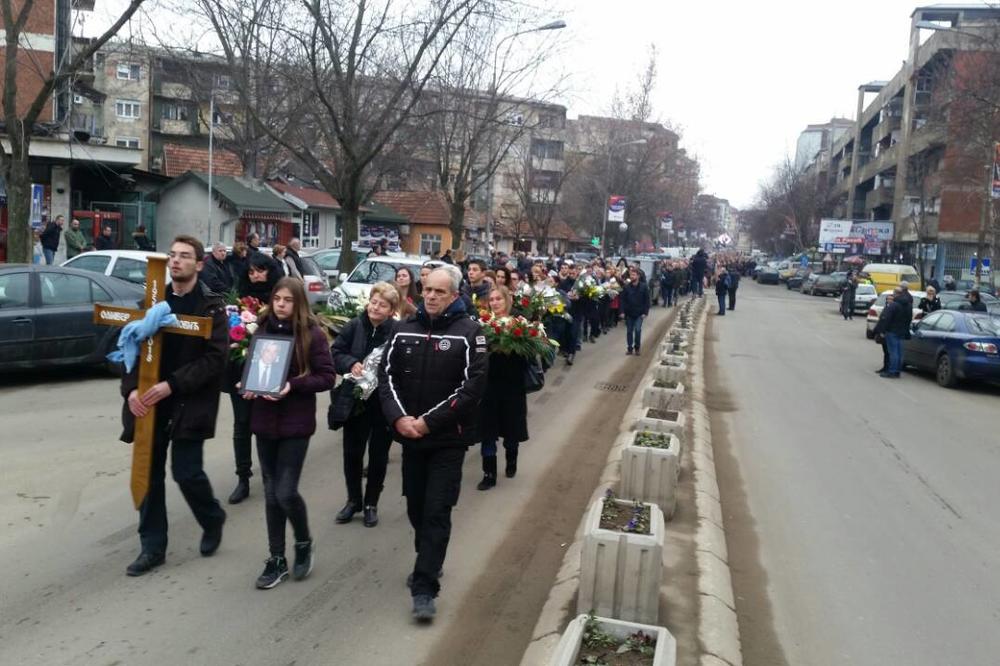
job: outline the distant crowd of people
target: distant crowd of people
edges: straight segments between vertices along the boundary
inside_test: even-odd
[[[65,241],[67,260],[83,253],[96,250],[112,250],[119,249],[112,226],[105,224],[101,226],[101,233],[91,240],[84,232],[78,219],[73,218],[68,229],[65,228],[65,216],[57,215],[54,219],[47,223],[43,230],[33,230],[34,243],[33,262],[39,264],[52,265],[58,252],[61,240]],[[138,225],[132,235],[132,239],[135,250],[152,251],[156,248],[147,236],[144,225]]]

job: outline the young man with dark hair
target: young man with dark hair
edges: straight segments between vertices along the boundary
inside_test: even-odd
[[[203,556],[211,556],[219,547],[226,515],[213,493],[210,482],[203,468],[203,447],[205,439],[214,437],[221,382],[224,377],[228,352],[228,325],[223,300],[197,280],[203,266],[204,248],[200,241],[190,236],[178,236],[170,246],[168,266],[171,282],[166,298],[172,313],[212,318],[211,339],[171,334],[163,335],[160,375],[163,379],[142,395],[138,393],[138,364],[122,378],[121,393],[125,400],[122,441],[133,442],[136,418],[144,416],[155,405],[156,413],[149,490],[140,508],[139,529],[141,553],[127,569],[128,576],[139,576],[164,563],[167,547],[167,522],[165,492],[165,475],[168,447],[171,451],[171,469],[173,477],[203,530],[200,551]]]
[[[473,259],[468,262],[468,278],[471,289],[471,293],[479,304],[485,303],[488,298],[490,287],[489,283],[485,280],[487,267],[485,262],[479,259]]]
[[[60,237],[63,231],[64,219],[63,215],[57,215],[54,221],[49,222],[40,236],[40,239],[43,251],[46,266],[53,264],[55,256],[59,246],[60,241]]]

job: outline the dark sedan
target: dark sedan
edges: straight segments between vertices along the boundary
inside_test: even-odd
[[[840,280],[835,274],[821,275],[817,277],[811,288],[811,294],[824,296],[828,295],[837,296],[841,294],[843,287]]]
[[[777,269],[769,266],[761,269],[756,278],[758,284],[771,284],[776,285],[780,284],[779,273]]]
[[[942,303],[942,308],[950,310],[966,310],[970,309],[971,305],[968,300],[968,291],[941,291],[938,295]],[[980,297],[990,314],[1000,314],[1000,299],[986,293],[981,293]]]
[[[972,379],[995,381],[1000,378],[1000,320],[988,314],[965,311],[941,310],[930,314],[911,326],[911,338],[904,341],[904,364],[919,369],[933,371],[939,384],[944,387],[954,387],[959,380]]]
[[[144,296],[142,287],[119,279],[87,271],[54,266],[16,265],[0,266],[0,372],[60,365],[105,364],[105,355],[114,348],[119,329],[96,325],[93,321],[94,303],[102,303],[134,308],[141,304]]]

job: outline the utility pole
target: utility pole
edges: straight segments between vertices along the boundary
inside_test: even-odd
[[[207,210],[207,216],[206,220],[208,237],[207,240],[210,245],[212,241],[212,221],[213,199],[213,154],[214,122],[214,87],[210,92],[209,137],[208,164],[208,187]]]

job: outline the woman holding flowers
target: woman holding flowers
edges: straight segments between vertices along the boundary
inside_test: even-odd
[[[230,345],[231,349],[227,380],[224,384],[223,391],[229,394],[233,413],[233,446],[236,472],[238,482],[228,499],[229,504],[237,504],[248,498],[250,491],[249,480],[252,475],[252,449],[250,423],[252,406],[239,395],[236,386],[242,376],[244,363],[250,336],[255,332],[261,308],[267,303],[279,276],[277,266],[265,255],[256,252],[249,260],[246,275],[238,277],[237,282],[239,286],[238,299],[226,306],[230,319]]]
[[[298,581],[309,575],[313,566],[313,544],[308,524],[306,504],[297,490],[310,439],[316,428],[316,394],[333,388],[336,375],[324,332],[311,313],[303,281],[292,277],[284,277],[276,284],[267,310],[260,315],[258,332],[270,335],[291,337],[292,354],[287,379],[278,396],[259,396],[247,391],[242,397],[251,403],[251,430],[255,434],[264,483],[266,519],[270,556],[255,585],[260,589],[271,589],[288,577],[288,565],[285,556],[286,523],[291,523],[295,539],[293,577]]]
[[[352,395],[359,389],[354,380],[363,377],[365,360],[377,348],[385,344],[396,328],[393,316],[400,304],[398,280],[396,285],[380,282],[373,285],[365,311],[346,324],[334,341],[331,350],[336,373],[344,376],[344,380],[331,404],[330,427],[335,429],[343,425],[343,467],[348,496],[347,502],[336,517],[336,523],[343,524],[350,522],[356,513],[363,511],[363,523],[366,528],[378,525],[377,505],[384,485],[392,436],[383,416],[378,392],[374,391],[367,400],[361,402]],[[366,448],[368,453],[368,473],[363,496],[362,480]]]
[[[519,445],[528,439],[527,420],[527,403],[524,378],[529,358],[512,350],[502,351],[504,337],[521,338],[538,335],[538,325],[533,325],[522,317],[511,317],[512,297],[506,287],[494,287],[488,294],[489,311],[482,316],[485,331],[491,341],[487,387],[482,401],[480,426],[483,479],[477,486],[480,491],[495,487],[497,480],[497,440],[502,437],[506,460],[505,473],[509,479],[516,475]]]

